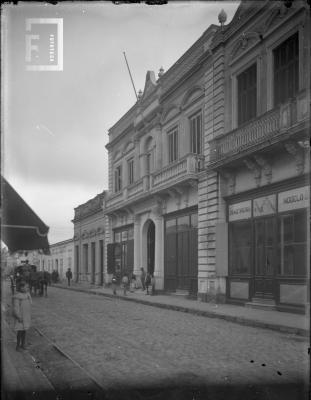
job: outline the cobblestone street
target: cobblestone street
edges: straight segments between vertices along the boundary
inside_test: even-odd
[[[300,384],[307,379],[308,357],[308,340],[289,334],[268,331],[264,329],[242,326],[225,321],[165,310],[134,303],[76,292],[63,290],[51,287],[47,298],[33,298],[33,325],[62,349],[91,375],[106,390],[118,387],[157,387],[170,386],[175,387],[226,386],[260,387],[265,388],[269,386],[283,387],[288,397],[270,396],[253,398],[285,398],[298,399],[296,392],[290,393],[289,388],[293,388],[293,384]],[[278,388],[277,393],[281,396],[281,392]]]

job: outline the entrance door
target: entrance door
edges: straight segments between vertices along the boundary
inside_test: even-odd
[[[154,224],[151,220],[150,222],[147,233],[147,271],[151,274],[155,273],[154,272],[154,268],[155,248],[155,226]]]
[[[275,219],[272,217],[258,220],[255,221],[255,283],[254,287],[255,291],[255,297],[258,297],[268,299],[274,299],[275,295],[274,286],[275,264]]]

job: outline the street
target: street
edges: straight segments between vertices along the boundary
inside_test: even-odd
[[[45,344],[40,344],[40,335],[29,332],[29,352],[40,361],[43,371],[52,373],[55,381],[67,378],[71,366],[75,371],[78,365],[107,393],[115,389],[134,390],[137,399],[144,398],[139,396],[139,390],[148,389],[162,391],[166,388],[173,388],[176,398],[190,398],[180,396],[190,390],[194,399],[207,398],[203,393],[203,387],[220,390],[219,396],[210,398],[221,398],[227,388],[233,396],[233,388],[238,388],[236,392],[248,390],[255,399],[276,399],[280,398],[301,399],[303,383],[307,379],[308,357],[308,340],[293,335],[240,325],[218,319],[202,317],[175,311],[166,310],[107,297],[49,287],[48,297],[34,297],[32,324],[49,342],[57,345],[76,365],[63,358],[63,364],[58,360],[44,370],[44,364],[49,362],[50,353],[42,350]],[[51,371],[51,366],[59,371]]]

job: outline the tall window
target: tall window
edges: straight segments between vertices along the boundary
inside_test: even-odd
[[[201,112],[190,118],[190,132],[191,148],[191,152],[197,154],[201,154],[202,152],[202,116]]]
[[[117,192],[121,191],[122,187],[122,169],[120,164],[115,170],[115,177],[114,175],[115,181],[115,192]]]
[[[291,275],[305,276],[307,272],[307,214],[305,210],[294,212],[287,214],[280,215],[278,219],[278,247],[279,255],[278,260],[279,264],[278,271],[279,275],[286,275],[293,276]]]
[[[229,254],[230,270],[231,274],[246,274],[250,273],[251,257],[252,235],[252,228],[251,221],[247,220],[230,224],[230,243]]]
[[[134,181],[134,160],[133,158],[129,160],[128,161],[128,184],[131,185]]]
[[[238,126],[248,121],[256,116],[257,110],[257,66],[258,65],[254,64],[244,71],[237,77],[238,89]]]
[[[299,86],[299,51],[298,32],[285,41],[274,50],[274,102],[275,106],[294,96],[298,92]]]
[[[176,126],[175,128],[171,130],[168,134],[169,159],[169,163],[171,163],[177,160],[178,156],[178,131]]]

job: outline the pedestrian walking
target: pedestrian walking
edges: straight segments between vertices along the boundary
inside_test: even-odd
[[[155,293],[155,279],[154,274],[151,274],[151,295],[154,295]]]
[[[135,274],[133,274],[131,275],[130,286],[130,292],[133,293],[135,291],[136,287],[136,278]]]
[[[116,295],[117,293],[117,279],[115,275],[113,275],[112,278],[111,285],[113,293],[113,295]]]
[[[14,324],[14,328],[17,333],[17,341],[16,350],[18,351],[22,349],[26,350],[25,342],[26,340],[26,331],[30,328],[31,322],[31,306],[32,302],[30,294],[27,290],[26,282],[22,281],[19,284],[18,291],[13,297],[13,310]]]
[[[124,274],[123,278],[122,279],[123,293],[125,297],[126,295],[126,294],[128,287],[129,280],[127,274]]]
[[[149,294],[149,287],[151,284],[151,275],[148,271],[145,278],[145,286],[147,291],[146,294]]]
[[[66,272],[67,282],[68,286],[70,286],[70,282],[72,278],[72,273],[71,268],[68,268]]]
[[[142,288],[143,292],[146,288],[145,285],[146,273],[144,269],[144,268],[139,269],[141,270],[140,278],[141,280]]]

